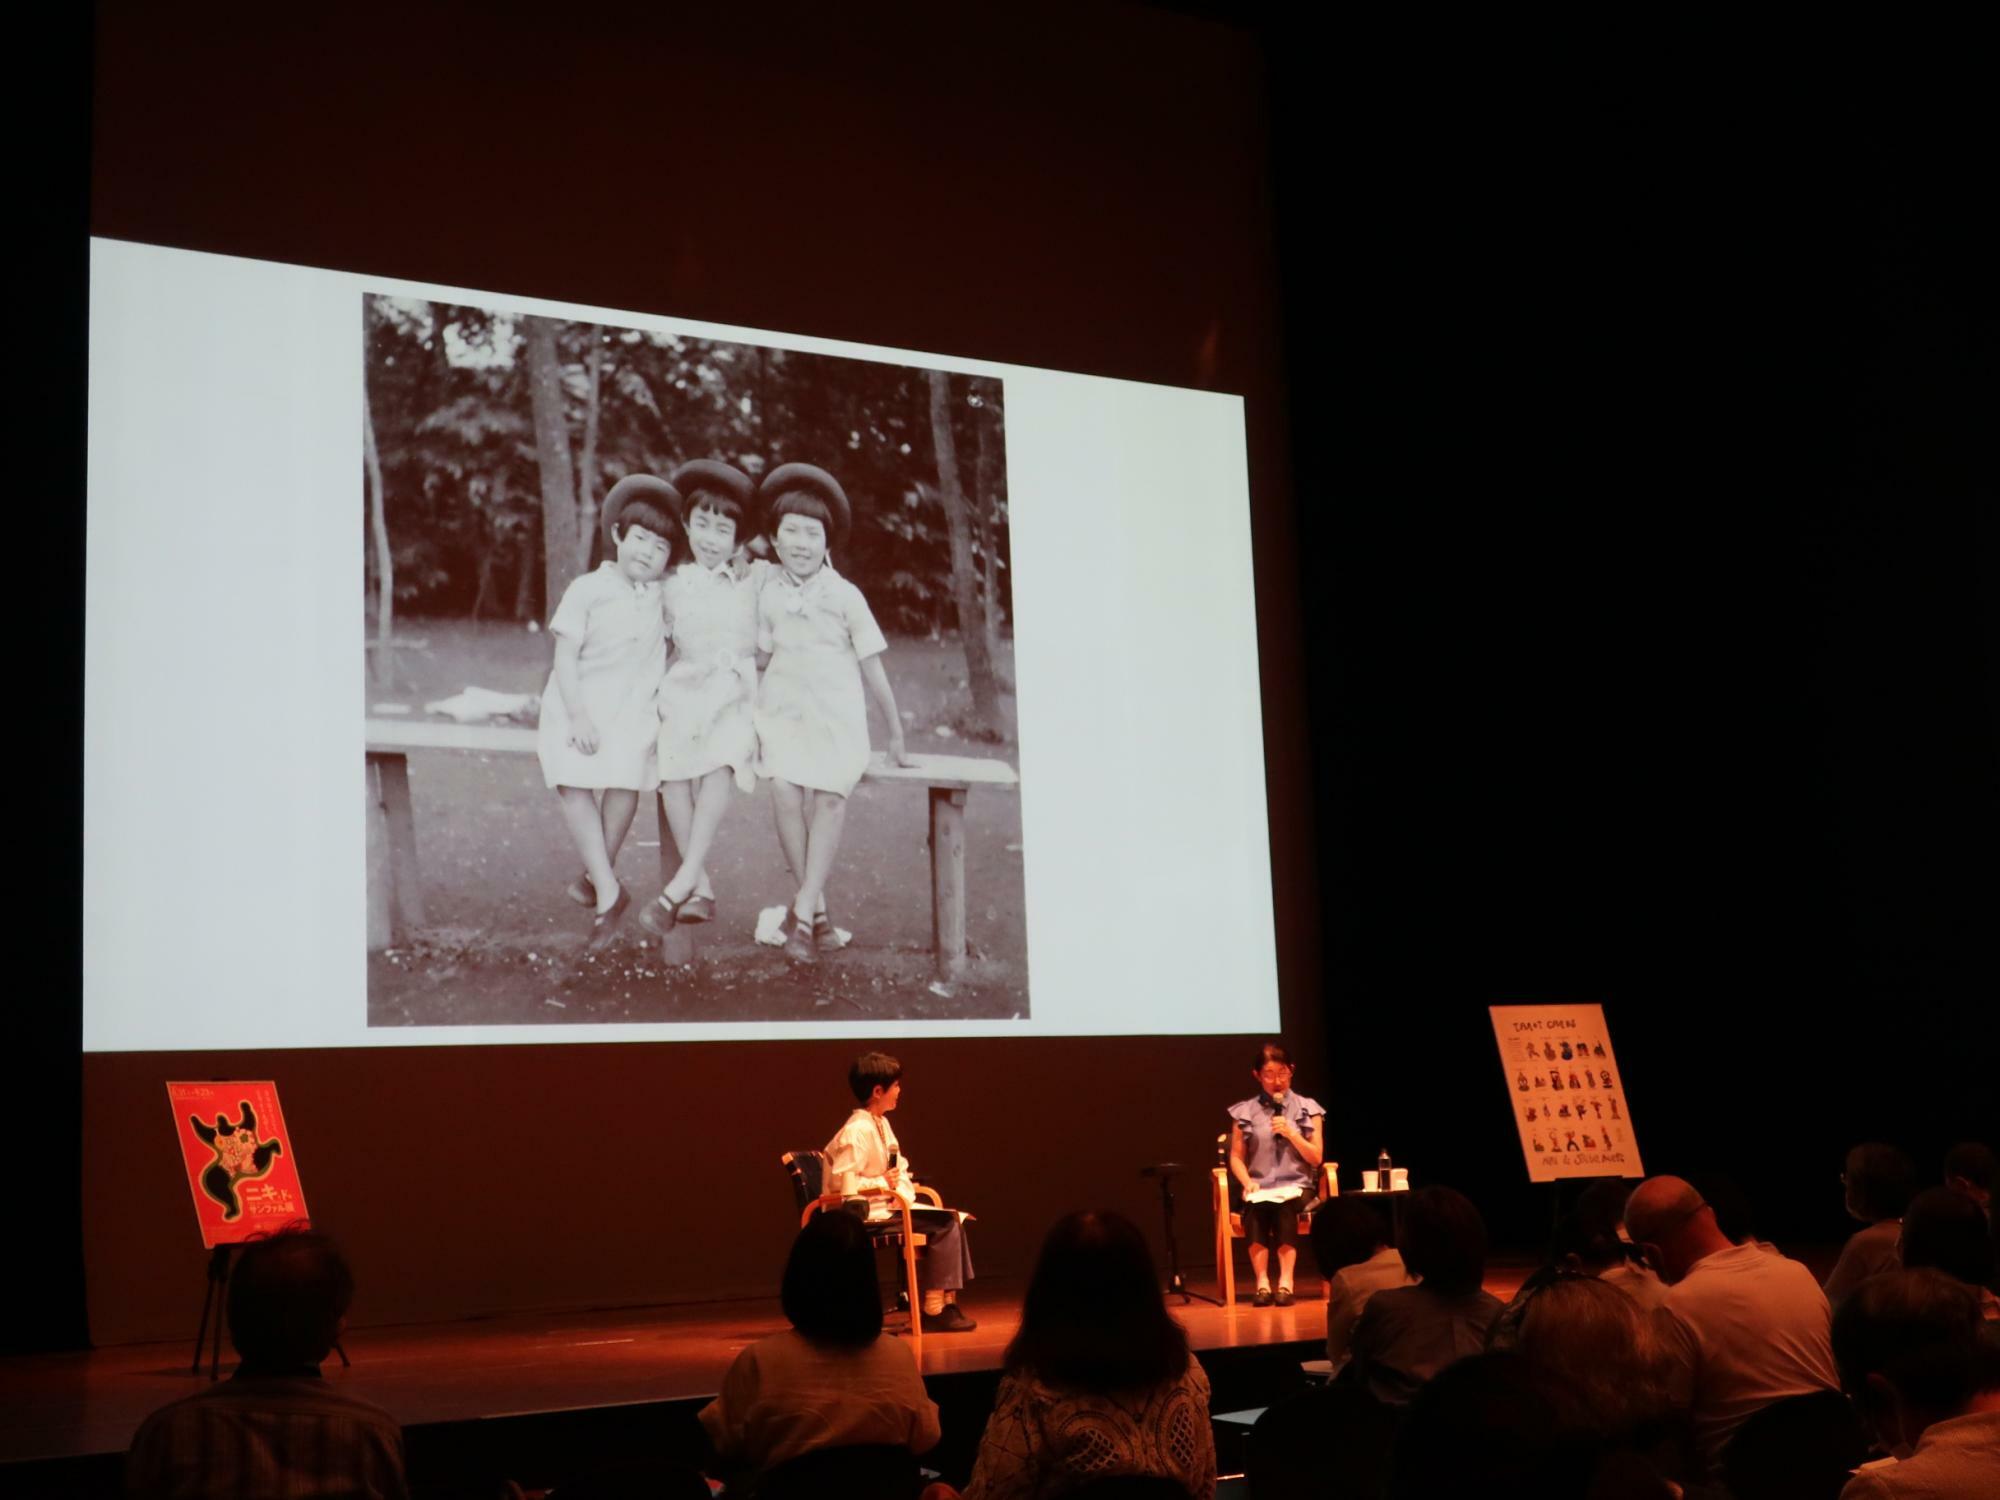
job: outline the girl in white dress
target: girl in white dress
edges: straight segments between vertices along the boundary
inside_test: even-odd
[[[557,792],[565,826],[583,860],[585,876],[568,894],[586,899],[595,912],[590,943],[593,952],[606,946],[632,903],[614,875],[614,861],[633,819],[639,796],[656,789],[657,695],[666,664],[667,625],[660,582],[680,534],[679,497],[669,484],[650,475],[627,475],[605,497],[602,524],[615,555],[569,585],[550,622],[555,664],[542,699],[537,748],[546,784]]]
[[[659,691],[658,770],[668,822],[683,860],[657,899],[639,912],[639,922],[654,933],[714,918],[714,896],[704,862],[731,799],[731,787],[754,793],[757,745],[753,714],[757,683],[756,593],[771,565],[757,560],[741,573],[732,566],[756,492],[752,480],[733,466],[715,460],[693,460],[675,469],[669,481],[682,497],[682,525],[691,557],[667,575],[662,592],[672,631],[672,660]]]
[[[755,705],[760,773],[770,778],[777,833],[788,864],[800,882],[792,905],[793,927],[784,949],[789,957],[808,963],[816,958],[814,918],[839,846],[848,795],[866,770],[870,750],[864,681],[888,724],[888,754],[896,765],[909,765],[898,708],[881,659],[887,644],[859,590],[834,572],[829,549],[845,539],[852,510],[834,476],[812,465],[793,463],[778,467],[763,480],[764,523],[780,563],[764,576],[757,597],[758,650],[769,657]]]

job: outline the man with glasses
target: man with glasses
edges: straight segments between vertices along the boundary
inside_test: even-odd
[[[1690,1398],[1695,1454],[1707,1477],[1719,1475],[1723,1450],[1739,1426],[1757,1411],[1783,1398],[1839,1388],[1831,1350],[1829,1304],[1809,1269],[1797,1262],[1749,1244],[1737,1245],[1718,1227],[1712,1207],[1682,1178],[1663,1175],[1643,1182],[1626,1203],[1624,1221],[1629,1235],[1668,1284],[1665,1331]]]

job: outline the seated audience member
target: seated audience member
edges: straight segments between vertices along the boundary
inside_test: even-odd
[[[380,1408],[336,1390],[321,1377],[320,1364],[338,1341],[353,1294],[353,1279],[343,1256],[329,1237],[300,1229],[249,1242],[238,1252],[227,1295],[227,1331],[241,1362],[231,1379],[164,1407],[147,1418],[132,1440],[127,1463],[127,1494],[158,1500],[226,1495],[251,1500],[337,1495],[398,1500],[407,1495],[402,1434],[396,1420]]]
[[[1370,1298],[1377,1292],[1413,1283],[1400,1252],[1388,1244],[1383,1220],[1374,1205],[1351,1197],[1330,1199],[1313,1213],[1310,1238],[1315,1258],[1327,1289],[1327,1357],[1337,1372],[1347,1360],[1352,1330]]]
[[[1586,1189],[1570,1212],[1563,1215],[1553,1232],[1544,1263],[1528,1276],[1488,1331],[1487,1350],[1517,1348],[1520,1328],[1529,1307],[1542,1292],[1566,1280],[1586,1277],[1602,1280],[1648,1309],[1663,1304],[1666,1288],[1645,1261],[1638,1248],[1622,1237],[1619,1223],[1627,1191],[1621,1179],[1605,1179]]]
[[[2000,1377],[1980,1340],[1978,1307],[1971,1289],[1934,1268],[1887,1272],[1867,1281],[1841,1307],[1833,1323],[1833,1346],[1842,1382],[1866,1422],[1896,1461],[1864,1466],[1841,1492],[1840,1500],[1982,1500],[2000,1493]]]
[[[1086,1481],[1116,1475],[1165,1477],[1183,1485],[1195,1500],[1212,1500],[1217,1482],[1207,1379],[1180,1325],[1167,1311],[1150,1251],[1138,1227],[1116,1212],[1071,1213],[1055,1225],[1045,1239],[1027,1289],[1020,1328],[1004,1355],[1004,1372],[963,1500],[1035,1500],[1068,1492]]]
[[[1404,1404],[1435,1374],[1456,1360],[1482,1351],[1490,1328],[1503,1305],[1481,1288],[1487,1249],[1487,1231],[1476,1207],[1463,1195],[1447,1187],[1428,1187],[1412,1192],[1403,1214],[1402,1253],[1407,1269],[1421,1284],[1378,1292],[1368,1302],[1354,1328],[1350,1344],[1353,1371],[1380,1401]]]
[[[1990,1321],[2000,1320],[2000,1300],[1991,1289],[1994,1278],[1993,1247],[1988,1226],[1975,1201],[1945,1186],[1927,1190],[1913,1198],[1903,1221],[1901,1233],[1901,1257],[1904,1268],[1935,1268],[1972,1287],[1980,1299],[1983,1319]]]
[[[1830,1303],[1837,1303],[1868,1277],[1900,1265],[1897,1249],[1903,1215],[1915,1190],[1915,1168],[1909,1157],[1895,1146],[1866,1142],[1849,1150],[1843,1175],[1846,1212],[1868,1226],[1850,1236],[1823,1287]]]
[[[1668,1176],[1648,1179],[1630,1196],[1624,1218],[1632,1240],[1643,1245],[1669,1287],[1666,1303],[1669,1352],[1675,1365],[1676,1389],[1689,1392],[1696,1469],[1704,1476],[1719,1473],[1722,1450],[1737,1428],[1756,1411],[1782,1398],[1837,1388],[1829,1335],[1828,1301],[1807,1268],[1784,1256],[1731,1242],[1716,1223],[1712,1208],[1683,1179]]]
[[[751,1343],[739,1353],[724,1377],[719,1395],[697,1414],[725,1472],[754,1477],[811,1451],[867,1445],[904,1447],[916,1455],[933,1447],[941,1436],[937,1408],[927,1395],[911,1349],[882,1335],[882,1309],[872,1245],[864,1226],[852,1214],[831,1210],[813,1217],[794,1240],[784,1272],[780,1303],[792,1329]]]
[[[1666,1478],[1681,1475],[1680,1446],[1664,1312],[1642,1309],[1631,1297],[1597,1278],[1568,1277],[1549,1286],[1528,1308],[1519,1333],[1518,1350],[1531,1364],[1555,1379],[1566,1393],[1570,1418],[1606,1449],[1625,1449],[1641,1454]]]
[[[1732,1176],[1718,1171],[1690,1172],[1686,1178],[1713,1211],[1718,1226],[1733,1245],[1749,1244],[1772,1254],[1782,1254],[1775,1245],[1759,1237],[1755,1229],[1754,1208],[1749,1196]]]
[[[1387,1496],[1392,1500],[1441,1500],[1445,1497],[1532,1497],[1536,1500],[1584,1500],[1598,1463],[1597,1446],[1568,1419],[1559,1383],[1518,1352],[1492,1352],[1464,1358],[1441,1372],[1412,1399],[1395,1442]],[[1617,1492],[1623,1495],[1672,1494],[1663,1485],[1651,1490],[1625,1486]]]
[[[2000,1182],[2000,1161],[1990,1147],[1978,1142],[1961,1142],[1948,1151],[1944,1164],[1944,1185],[1971,1198],[1990,1216],[1996,1182]]]
[[[1733,1500],[1835,1500],[1870,1448],[1867,1434],[1851,1403],[1840,1392],[1824,1391],[1805,1396],[1789,1397],[1762,1408],[1742,1424],[1723,1451],[1723,1486]]]
[[[1311,1495],[1379,1496],[1387,1479],[1395,1434],[1405,1409],[1386,1406],[1357,1384],[1339,1382],[1314,1385],[1278,1399],[1254,1422],[1247,1445],[1245,1475],[1252,1500],[1292,1500]]]

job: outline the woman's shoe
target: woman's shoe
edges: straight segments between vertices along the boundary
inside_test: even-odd
[[[649,932],[657,936],[664,937],[672,930],[680,919],[680,913],[692,897],[685,897],[679,902],[674,902],[663,889],[656,901],[649,902],[639,915],[638,921]]]
[[[629,910],[631,903],[629,892],[621,887],[612,907],[594,917],[587,950],[592,953],[600,952],[609,947],[615,939],[617,930]]]
[[[818,956],[812,924],[795,917],[784,947],[786,957],[796,962],[815,963]]]
[[[1273,1302],[1273,1291],[1268,1287],[1260,1287],[1255,1290],[1252,1301],[1255,1307],[1270,1307]]]
[[[715,914],[715,903],[713,897],[696,894],[690,896],[683,902],[676,918],[677,925],[693,925],[713,921]]]
[[[1288,1307],[1294,1304],[1294,1293],[1291,1287],[1281,1286],[1276,1289],[1274,1296],[1275,1305],[1279,1307]]]
[[[575,903],[594,910],[596,905],[596,889],[586,872],[573,879],[565,889],[566,896]]]

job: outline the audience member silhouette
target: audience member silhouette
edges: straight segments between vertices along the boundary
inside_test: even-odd
[[[1594,1437],[1605,1449],[1628,1449],[1643,1456],[1663,1478],[1685,1478],[1683,1425],[1678,1422],[1665,1312],[1641,1308],[1629,1295],[1593,1276],[1570,1276],[1551,1284],[1527,1309],[1519,1334],[1518,1351],[1566,1392],[1568,1413],[1574,1424]]]
[[[1993,1293],[1994,1272],[1993,1245],[1987,1222],[1974,1200],[1949,1188],[1937,1186],[1917,1195],[1910,1204],[1901,1229],[1901,1264],[1906,1268],[1935,1268],[1972,1287],[1980,1300],[1984,1320],[2000,1322],[2000,1298]]]
[[[1493,1352],[1466,1357],[1445,1369],[1414,1395],[1394,1445],[1388,1500],[1436,1500],[1476,1496],[1486,1500],[1583,1500],[1599,1461],[1595,1443],[1568,1419],[1559,1383],[1518,1352]]]
[[[226,1301],[229,1337],[241,1361],[232,1378],[156,1411],[138,1428],[127,1457],[127,1493],[162,1500],[225,1495],[246,1500],[284,1500],[303,1495],[342,1495],[397,1500],[407,1495],[402,1430],[389,1413],[329,1386],[318,1368],[339,1338],[355,1290],[351,1272],[336,1244],[324,1234],[298,1229],[247,1242],[238,1253]]]
[[[1411,1284],[1412,1280],[1399,1251],[1387,1243],[1384,1220],[1375,1205],[1354,1197],[1335,1198],[1314,1211],[1310,1234],[1314,1255],[1327,1289],[1327,1356],[1336,1372],[1347,1362],[1353,1328],[1370,1298],[1377,1292]]]
[[[1625,1221],[1632,1240],[1643,1245],[1667,1284],[1669,1351],[1675,1361],[1677,1391],[1687,1392],[1698,1476],[1718,1474],[1722,1450],[1735,1430],[1757,1410],[1783,1398],[1837,1387],[1829,1340],[1829,1303],[1809,1271],[1797,1262],[1753,1245],[1734,1245],[1721,1230],[1709,1205],[1682,1179],[1665,1175],[1644,1181],[1627,1202]]]
[[[966,1500],[1031,1500],[1076,1489],[1083,1481],[1121,1475],[1161,1477],[1179,1482],[1197,1500],[1211,1500],[1216,1487],[1208,1381],[1179,1323],[1166,1311],[1154,1262],[1143,1235],[1130,1220],[1113,1212],[1083,1212],[1060,1219],[1043,1242],[1025,1297],[1020,1329],[1005,1353],[1003,1377],[964,1496]]]
[[[937,1408],[927,1395],[911,1349],[882,1335],[882,1308],[872,1245],[864,1225],[851,1214],[835,1211],[815,1215],[794,1239],[783,1274],[780,1303],[792,1329],[751,1343],[732,1362],[718,1395],[698,1414],[723,1472],[755,1487],[775,1470],[825,1449],[866,1449],[898,1470],[912,1494],[917,1489],[915,1456],[934,1446],[941,1435]]]
[[[1897,1252],[1901,1220],[1915,1190],[1915,1164],[1897,1147],[1880,1143],[1864,1143],[1849,1150],[1842,1175],[1847,1213],[1867,1226],[1850,1236],[1823,1286],[1830,1303],[1836,1304],[1868,1277],[1900,1265]]]
[[[1440,1186],[1413,1191],[1403,1213],[1402,1254],[1408,1271],[1421,1279],[1417,1285],[1377,1292],[1368,1302],[1354,1328],[1351,1343],[1353,1370],[1379,1400],[1396,1405],[1407,1401],[1440,1370],[1460,1358],[1480,1352],[1503,1304],[1482,1289],[1488,1236],[1478,1209],[1458,1191]]]
[[[1862,1285],[1840,1308],[1833,1322],[1833,1346],[1842,1384],[1880,1443],[1898,1461],[1864,1467],[1840,1493],[1843,1500],[1986,1500],[2000,1492],[2000,1377],[1991,1348],[1981,1342],[1979,1308],[1973,1289],[1932,1267],[1882,1273]]]

